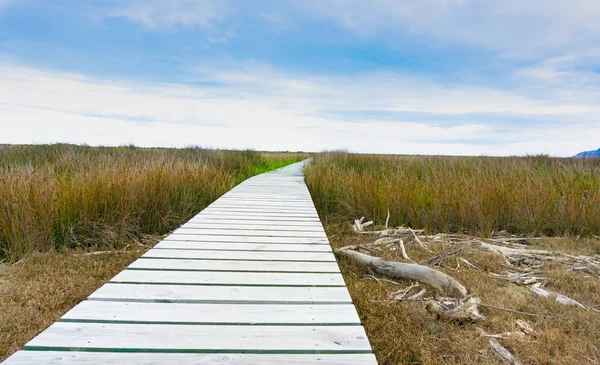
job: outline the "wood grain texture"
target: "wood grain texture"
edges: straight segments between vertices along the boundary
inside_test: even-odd
[[[362,326],[277,326],[205,325],[201,326],[179,325],[88,323],[57,322],[28,343],[24,348],[52,348],[75,349],[79,348],[94,349],[147,350],[145,349],[178,350],[182,352],[186,350],[205,351],[233,350],[239,352],[251,350],[274,351],[333,351],[342,353],[346,351],[370,351],[371,349]]]
[[[227,227],[236,226],[244,227],[244,226],[268,229],[284,229],[288,228],[293,229],[307,228],[313,230],[322,230],[323,228],[320,221],[311,220],[301,221],[277,220],[252,220],[254,221],[232,219],[225,217],[213,217],[203,216],[192,219],[183,225],[186,226],[195,226],[218,225],[222,225]]]
[[[220,251],[198,250],[178,250],[152,249],[142,256],[145,258],[171,258],[194,259],[229,260],[250,260],[273,261],[289,261],[293,262],[298,261],[336,262],[333,253],[327,252],[260,252],[238,251]]]
[[[90,299],[106,299],[173,302],[184,301],[197,302],[201,301],[220,302],[244,302],[311,303],[341,303],[351,303],[351,299],[346,288],[342,287],[239,287],[231,286],[223,287],[215,286],[209,288],[196,286],[174,285],[156,285],[118,284],[108,283],[90,295]]]
[[[325,239],[327,238],[324,232],[306,231],[297,230],[292,232],[280,230],[267,230],[231,229],[224,229],[210,228],[210,229],[199,227],[181,227],[173,232],[173,234],[187,234],[213,236],[232,236],[255,237],[278,237],[301,238],[314,238]]]
[[[288,237],[262,237],[258,236],[254,237],[250,236],[224,235],[220,235],[211,236],[199,234],[175,234],[175,233],[166,237],[166,240],[181,241],[199,241],[222,242],[247,243],[282,243],[305,244],[329,244],[327,238]]]
[[[250,272],[241,273],[231,272],[198,272],[176,271],[129,270],[124,270],[112,279],[109,282],[150,283],[192,284],[201,285],[244,285],[267,286],[345,286],[341,273],[329,273],[325,274],[319,273],[272,273]]]
[[[109,322],[113,321],[130,322],[154,322],[195,324],[200,323],[205,324],[218,323],[259,325],[264,324],[300,324],[304,325],[317,324],[327,325],[344,324],[360,324],[360,321],[352,304],[325,305],[304,305],[284,304],[280,305],[268,304],[223,304],[201,303],[196,304],[182,303],[152,303],[84,301],[72,309],[63,316],[61,320],[92,320]]]
[[[267,243],[242,243],[220,242],[214,242],[172,241],[164,240],[155,245],[154,249],[200,249],[204,250],[255,251],[285,251],[308,252],[332,252],[329,245],[321,244],[289,244]]]
[[[19,351],[3,364],[10,365],[77,365],[81,364],[92,365],[122,365],[126,364],[149,365],[225,365],[304,365],[308,364],[331,365],[377,365],[375,358],[373,354],[322,354],[316,355],[304,354],[168,354],[128,353],[111,353],[105,352],[101,353],[79,352],[39,351]]]
[[[247,271],[264,272],[313,272],[338,273],[339,269],[336,262],[295,262],[291,263],[282,261],[253,261],[231,260],[198,260],[176,259],[148,259],[140,258],[131,264],[128,268],[131,269],[184,270],[199,271],[218,271],[243,272]]]

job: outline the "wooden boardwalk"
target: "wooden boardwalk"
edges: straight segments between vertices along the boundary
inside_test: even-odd
[[[344,282],[302,176],[302,162],[279,170],[254,177],[237,186],[171,234],[26,345],[24,349],[6,360],[4,364],[234,364],[253,365],[266,364],[375,365],[376,361]]]

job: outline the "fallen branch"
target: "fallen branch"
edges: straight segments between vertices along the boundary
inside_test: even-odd
[[[488,337],[488,343],[489,347],[493,350],[495,355],[499,360],[505,364],[514,365],[521,365],[521,363],[517,360],[515,356],[513,355],[495,339],[491,337],[486,331],[479,327],[475,329],[483,336]]]
[[[586,306],[573,299],[561,294],[555,293],[547,290],[541,287],[541,283],[538,283],[531,286],[531,291],[536,294],[544,297],[548,297],[555,296],[555,300],[561,304],[570,305],[574,305],[584,310],[588,309]]]
[[[415,232],[412,228],[408,228],[408,229],[412,235],[419,246],[431,252],[427,246],[419,239]]]
[[[430,286],[439,292],[446,293],[454,297],[461,298],[466,297],[467,293],[466,288],[453,278],[446,274],[437,270],[421,265],[396,262],[389,261],[355,251],[349,246],[336,250],[338,254],[351,259],[357,263],[370,268],[375,272],[393,278],[414,281]]]
[[[447,300],[439,301],[431,300],[427,302],[426,309],[430,312],[435,314],[439,317],[442,317],[447,319],[463,321],[467,320],[471,322],[481,322],[485,317],[479,313],[478,308],[480,301],[478,298],[466,297],[459,301],[453,300]]]
[[[462,251],[463,249],[464,248],[460,247],[453,246],[441,253],[421,262],[421,264],[424,264],[428,266],[434,266],[438,265],[441,261],[448,257],[452,256]]]

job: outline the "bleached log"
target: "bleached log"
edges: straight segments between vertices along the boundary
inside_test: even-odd
[[[409,228],[408,229],[413,236],[418,245],[423,248],[429,251],[430,251],[428,247],[419,239],[416,233],[413,229]]]
[[[555,296],[555,300],[561,304],[570,305],[574,305],[582,309],[586,310],[587,308],[586,306],[573,299],[561,294],[555,293],[547,290],[541,287],[541,283],[538,283],[531,286],[531,291],[536,294],[545,297],[550,297]]]
[[[463,264],[469,268],[477,270],[479,269],[469,261],[467,259],[460,257],[458,257],[458,258]]]
[[[352,250],[346,247],[336,250],[336,253],[351,259],[357,263],[370,268],[377,273],[388,276],[392,278],[416,281],[430,286],[436,290],[458,298],[464,298],[467,294],[466,288],[456,280],[443,272],[421,265],[388,261]]]
[[[406,260],[410,260],[409,256],[407,255],[403,240],[401,238],[398,242],[399,247],[400,246],[402,257]]]
[[[502,363],[510,365],[521,365],[521,363],[517,360],[515,356],[513,355],[505,348],[495,339],[489,336],[486,331],[481,328],[475,329],[483,336],[488,337],[488,344],[490,348],[494,351],[494,354]]]
[[[532,326],[527,322],[521,319],[520,319],[515,322],[517,326],[521,331],[527,335],[535,335],[535,332]]]
[[[467,320],[473,322],[478,322],[484,320],[485,317],[479,313],[478,308],[480,301],[478,298],[467,297],[460,301],[443,301],[431,300],[427,303],[426,308],[429,312],[436,314],[438,316],[453,320]]]
[[[411,296],[406,299],[408,301],[412,301],[416,300],[420,298],[427,293],[427,291],[426,289],[422,289],[422,290],[418,292],[418,293]]]
[[[484,242],[485,241],[478,241],[481,247],[489,251],[499,253],[507,256],[514,255],[552,255],[556,253],[547,250],[527,249],[523,249],[500,246]]]
[[[364,216],[359,219],[355,220],[354,223],[353,228],[356,232],[361,233],[363,232],[364,228],[373,224],[375,223],[373,221],[363,222],[365,218]]]

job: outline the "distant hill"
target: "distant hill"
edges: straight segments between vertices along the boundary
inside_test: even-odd
[[[576,158],[587,158],[600,157],[600,149],[597,150],[581,152],[574,156]]]

